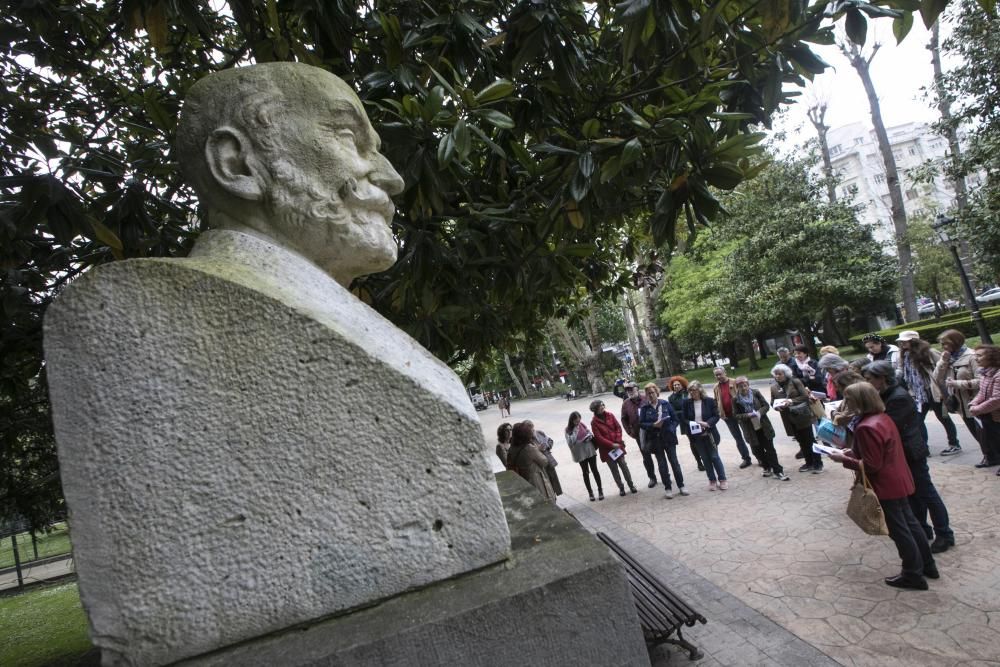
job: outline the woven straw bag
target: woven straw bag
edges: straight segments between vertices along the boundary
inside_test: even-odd
[[[859,461],[859,473],[855,477],[855,482],[852,488],[846,512],[849,517],[868,535],[884,536],[889,534],[882,508],[876,495],[867,479],[864,469],[864,464]]]

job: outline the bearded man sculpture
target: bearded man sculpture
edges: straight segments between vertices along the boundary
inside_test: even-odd
[[[209,227],[186,259],[141,259],[114,263],[89,271],[54,302],[46,318],[45,343],[55,428],[82,599],[105,664],[161,665],[360,606],[500,561],[509,555],[510,537],[476,414],[461,383],[452,371],[345,289],[355,277],[391,267],[398,251],[389,225],[403,181],[379,151],[379,140],[354,92],[339,77],[303,64],[273,63],[218,72],[192,86],[178,128],[178,162],[206,208]]]

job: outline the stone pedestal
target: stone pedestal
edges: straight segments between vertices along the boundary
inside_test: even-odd
[[[63,486],[73,524],[72,538],[82,600],[89,617],[94,644],[102,649],[106,664],[164,664],[354,608],[506,559],[510,538],[477,415],[461,382],[446,366],[306,259],[262,238],[238,232],[210,231],[201,236],[190,259],[120,261],[88,272],[54,301],[45,320],[45,351]]]
[[[181,663],[190,667],[253,667],[321,665],[352,666],[419,666],[460,665],[467,667],[534,665],[578,667],[582,665],[649,665],[649,659],[624,571],[604,545],[561,510],[542,500],[536,490],[513,473],[505,472],[497,476],[511,533],[513,554],[509,561],[389,599],[366,609],[282,632]]]

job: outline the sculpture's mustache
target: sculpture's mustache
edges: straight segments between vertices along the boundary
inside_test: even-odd
[[[395,206],[388,194],[383,189],[366,180],[363,188],[354,177],[350,177],[338,188],[338,195],[345,204],[353,204],[363,209],[380,214],[388,222],[392,220],[395,212]]]

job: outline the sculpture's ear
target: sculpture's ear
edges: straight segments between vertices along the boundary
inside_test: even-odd
[[[238,198],[254,201],[262,199],[264,191],[263,175],[260,171],[259,163],[254,158],[252,145],[244,133],[229,126],[224,126],[213,131],[205,144],[205,154],[206,162],[214,179],[223,190]]]

